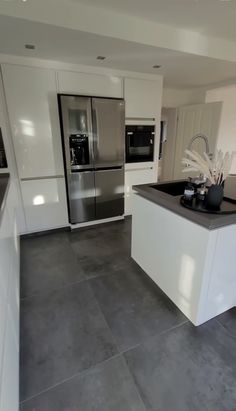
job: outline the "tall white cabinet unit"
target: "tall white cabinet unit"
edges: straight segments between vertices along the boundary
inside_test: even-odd
[[[20,180],[26,219],[26,230],[29,232],[61,227],[68,224],[66,201],[66,195],[63,165],[60,130],[57,103],[57,94],[56,71],[47,69],[14,65],[2,64],[2,71],[5,91],[18,170]]]
[[[155,131],[154,162],[135,163],[127,164],[125,166],[125,215],[132,215],[132,205],[133,193],[132,186],[142,184],[153,183],[157,181],[158,175],[158,162],[159,150],[160,128],[161,113],[163,80],[161,76],[156,76],[155,79],[129,78],[124,78],[124,96],[126,104],[126,124],[143,125],[155,125]]]
[[[19,407],[19,250],[18,231],[16,213],[18,202],[17,190],[13,178],[11,182],[9,189],[0,219],[0,288],[0,411],[18,411]]]

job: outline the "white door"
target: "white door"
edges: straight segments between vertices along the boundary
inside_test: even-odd
[[[178,109],[178,119],[175,154],[174,167],[174,179],[182,179],[187,177],[196,175],[197,173],[190,172],[188,175],[182,172],[183,166],[181,162],[182,158],[183,158],[185,149],[189,148],[190,141],[195,134],[202,133],[208,137],[210,153],[214,154],[216,149],[219,125],[222,106],[222,102],[215,102],[217,103],[212,103],[193,105],[182,107]],[[191,148],[202,154],[207,149],[203,139],[198,139],[192,144]]]

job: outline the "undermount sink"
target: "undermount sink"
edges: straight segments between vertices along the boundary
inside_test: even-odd
[[[156,190],[163,192],[172,196],[178,196],[183,195],[184,191],[185,188],[188,182],[189,181],[175,181],[168,183],[162,183],[149,186]]]

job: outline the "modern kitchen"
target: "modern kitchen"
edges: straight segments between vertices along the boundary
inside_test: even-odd
[[[236,332],[236,279],[234,259],[236,239],[236,156],[234,106],[236,77],[232,77],[236,64],[216,48],[189,51],[175,39],[175,28],[143,20],[143,29],[148,27],[146,40],[141,40],[135,29],[126,39],[115,33],[116,21],[134,25],[142,18],[121,15],[117,11],[80,1],[60,0],[57,14],[51,0],[47,19],[41,8],[31,1],[14,1],[0,6],[0,99],[0,411],[99,411],[234,410],[236,398]],[[170,35],[162,45],[154,45],[157,27]],[[100,23],[88,32],[84,15]],[[105,36],[104,12],[114,25]],[[197,47],[193,33],[189,29],[189,41]],[[204,36],[211,45],[220,39]],[[66,9],[70,14],[70,21],[65,22]],[[220,5],[228,14],[227,3]]]

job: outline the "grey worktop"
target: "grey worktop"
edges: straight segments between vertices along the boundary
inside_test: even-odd
[[[151,201],[156,204],[173,212],[191,221],[192,222],[204,227],[207,229],[212,230],[234,224],[236,224],[236,214],[227,214],[223,215],[215,214],[207,214],[195,211],[190,210],[184,207],[180,203],[180,196],[172,196],[163,192],[157,190],[151,187],[153,184],[146,184],[142,185],[136,185],[132,188],[137,192],[137,194]],[[159,183],[163,184],[164,182]]]
[[[9,185],[10,179],[10,174],[8,173],[0,173],[0,221],[1,223],[2,214],[4,210],[5,202]]]

